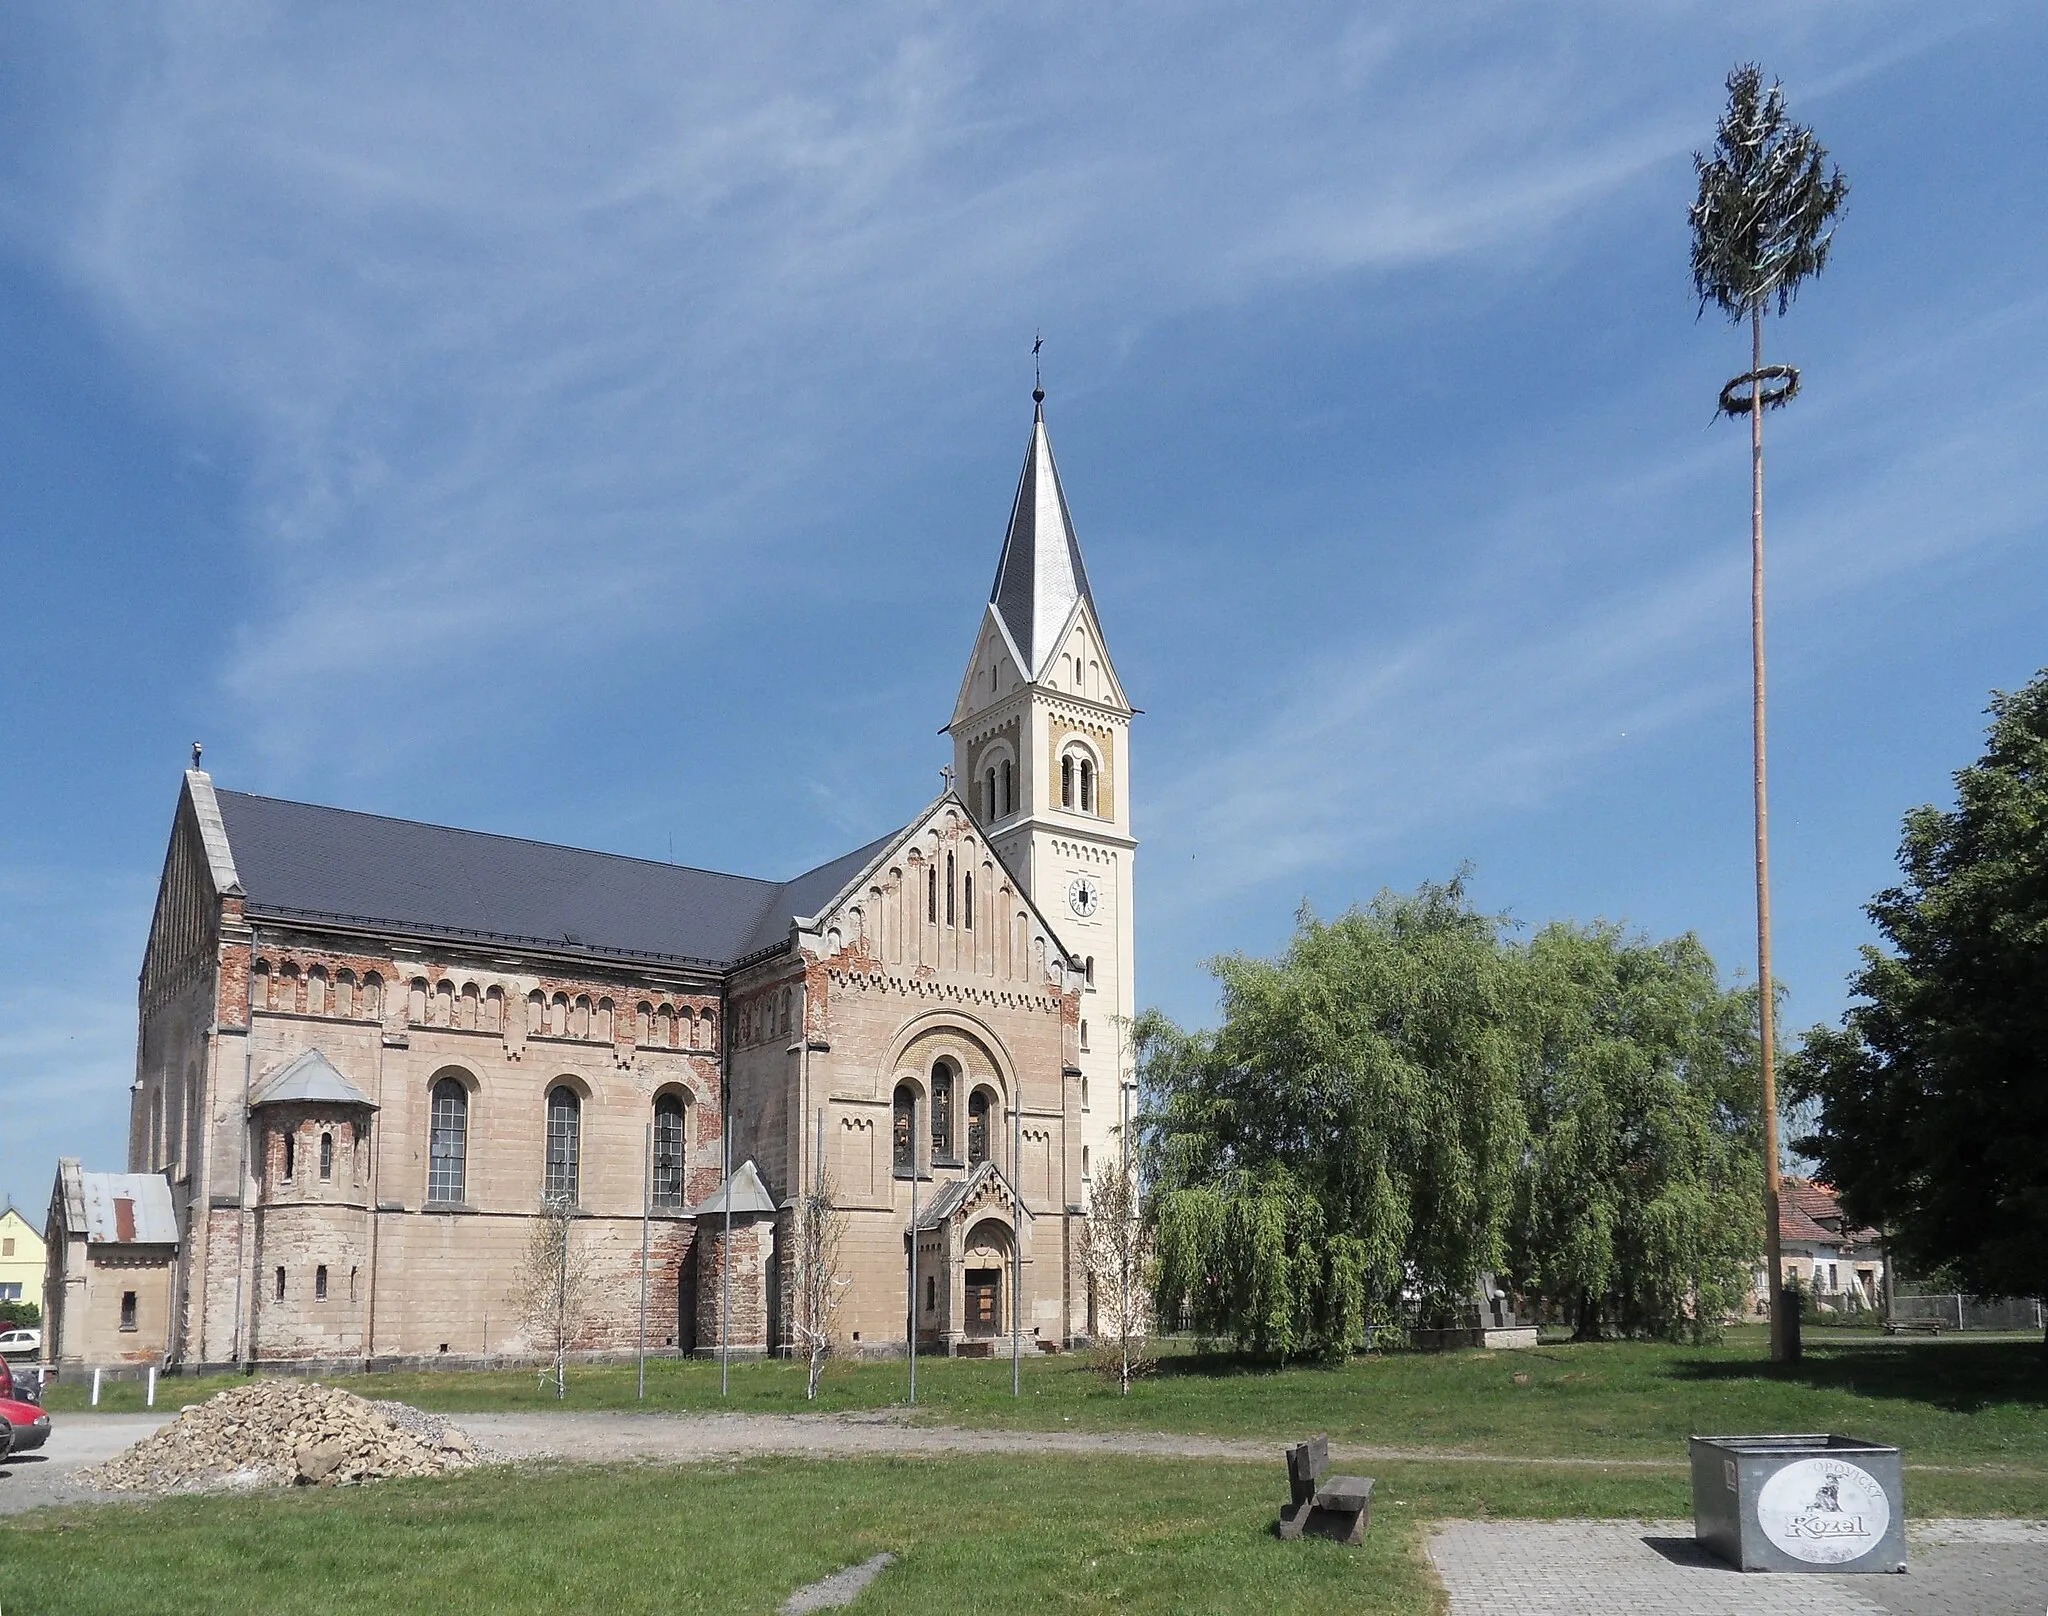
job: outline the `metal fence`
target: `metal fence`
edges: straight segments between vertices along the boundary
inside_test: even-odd
[[[1938,1320],[1946,1328],[1958,1330],[2039,1331],[2044,1328],[2043,1302],[2039,1299],[1973,1297],[1952,1293],[1934,1294],[1895,1294],[1891,1314],[1898,1321]]]

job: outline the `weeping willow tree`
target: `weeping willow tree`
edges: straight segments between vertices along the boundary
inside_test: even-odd
[[[1754,992],[1725,989],[1707,950],[1691,935],[1656,944],[1625,936],[1617,927],[1547,925],[1520,954],[1528,979],[1529,1051],[1522,1087],[1530,1144],[1517,1185],[1509,1234],[1511,1283],[1521,1295],[1574,1324],[1577,1339],[1596,1340],[1608,1329],[1627,1335],[1700,1340],[1717,1333],[1722,1318],[1739,1310],[1761,1246],[1762,1154],[1754,1077],[1757,1051]]]
[[[1154,1013],[1136,1026],[1157,1234],[1156,1304],[1160,1316],[1266,1356],[1341,1356],[1407,1301],[1428,1317],[1451,1317],[1468,1303],[1478,1273],[1501,1266],[1503,1219],[1521,1150],[1515,965],[1499,944],[1497,923],[1471,910],[1460,879],[1403,896],[1384,894],[1369,907],[1325,923],[1303,911],[1288,951],[1276,962],[1231,955],[1213,964],[1222,986],[1223,1024],[1215,1033],[1185,1034]]]
[[[1748,415],[1751,434],[1752,490],[1753,777],[1759,984],[1772,985],[1764,631],[1763,415],[1798,392],[1799,374],[1792,366],[1764,363],[1763,321],[1773,302],[1783,317],[1804,281],[1821,273],[1830,257],[1834,219],[1847,193],[1847,183],[1810,130],[1789,120],[1779,83],[1766,87],[1758,65],[1736,67],[1727,80],[1728,100],[1711,153],[1694,154],[1699,193],[1690,211],[1693,283],[1702,314],[1711,303],[1751,332],[1752,368],[1723,387],[1719,407],[1730,416]],[[1767,991],[1759,997],[1761,1098],[1765,1130],[1767,1275],[1771,1299],[1773,1359],[1783,1360],[1797,1351],[1782,1293],[1777,1199],[1779,1183],[1775,1080],[1774,995]]]
[[[1691,936],[1652,945],[1605,926],[1550,925],[1524,946],[1471,907],[1455,879],[1322,922],[1304,912],[1288,950],[1278,960],[1221,959],[1222,1019],[1217,1031],[1188,1034],[1152,1012],[1136,1025],[1156,1237],[1155,1304],[1160,1318],[1270,1358],[1341,1357],[1380,1322],[1461,1323],[1482,1274],[1506,1275],[1517,1294],[1595,1335],[1708,1335],[1737,1307],[1758,1255],[1761,1163],[1755,1098],[1754,994],[1724,989],[1709,955]]]

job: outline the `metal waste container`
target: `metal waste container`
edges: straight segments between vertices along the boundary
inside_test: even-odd
[[[1835,1434],[1691,1437],[1690,1452],[1696,1539],[1708,1550],[1744,1571],[1899,1572],[1906,1566],[1900,1450]]]

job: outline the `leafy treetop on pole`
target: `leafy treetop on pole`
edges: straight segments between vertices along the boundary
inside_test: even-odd
[[[1822,272],[1832,244],[1834,218],[1849,189],[1838,168],[1827,174],[1827,153],[1810,130],[1787,119],[1781,83],[1773,81],[1767,90],[1757,64],[1736,67],[1727,80],[1729,103],[1719,125],[1712,154],[1695,153],[1700,192],[1689,213],[1693,230],[1692,275],[1701,310],[1717,304],[1736,324],[1764,310],[1775,293],[1780,315],[1787,310],[1801,281]]]

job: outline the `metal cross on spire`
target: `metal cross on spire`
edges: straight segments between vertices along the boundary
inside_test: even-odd
[[[1040,356],[1043,344],[1042,333],[1035,333],[1032,351],[1034,362],[1034,387],[1033,396],[1035,404],[1042,404],[1044,397]]]

